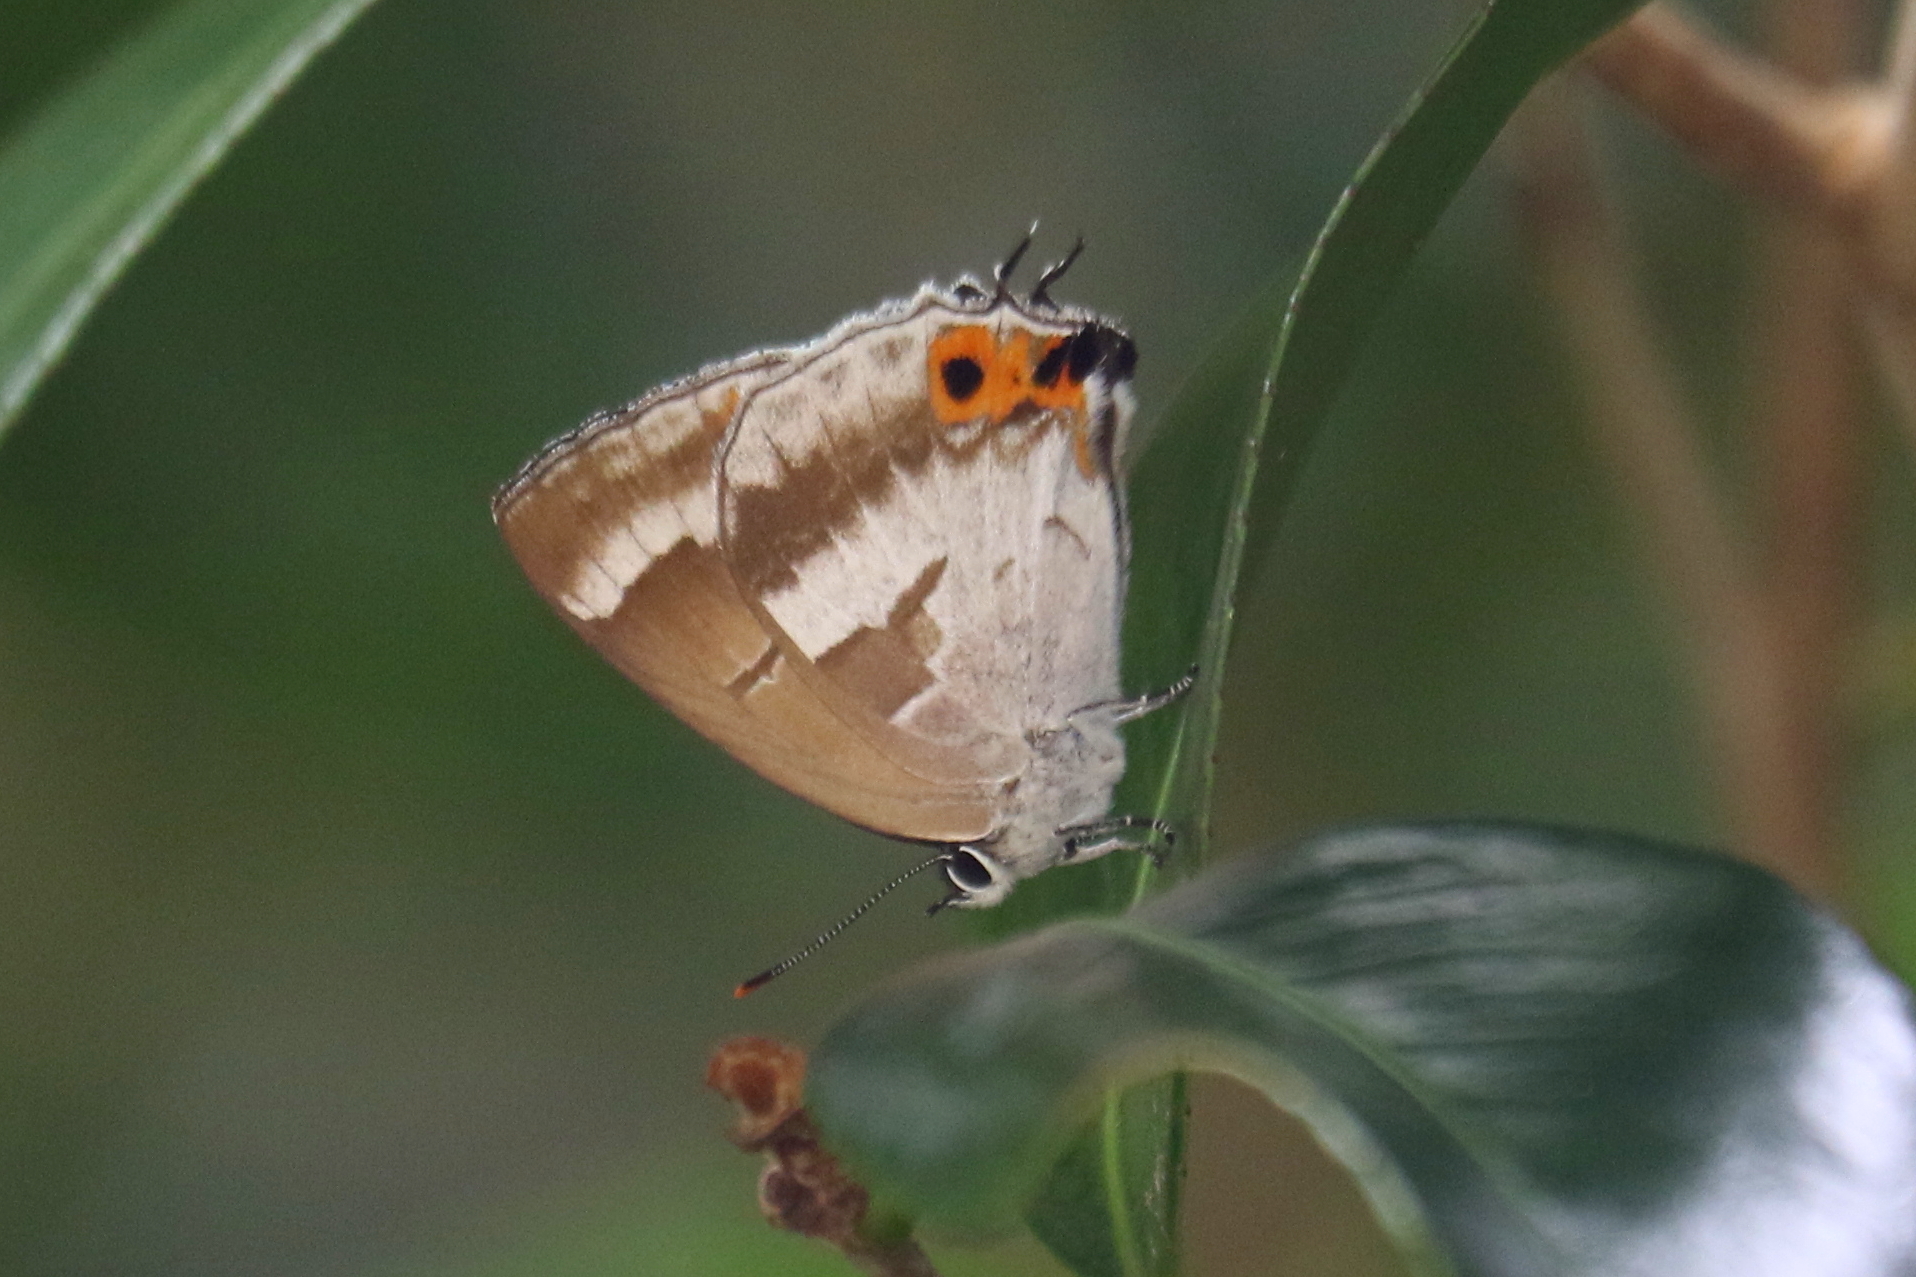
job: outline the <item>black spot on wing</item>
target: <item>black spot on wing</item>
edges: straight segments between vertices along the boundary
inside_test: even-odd
[[[1065,368],[1072,344],[1072,338],[1053,346],[1034,369],[1032,379],[1035,385],[1048,388],[1055,385]]]
[[[963,355],[945,360],[939,368],[945,390],[954,402],[963,403],[977,393],[984,381],[985,376],[983,368],[974,360]]]
[[[1065,343],[1067,374],[1074,383],[1081,383],[1095,372],[1100,373],[1110,382],[1128,381],[1136,366],[1136,349],[1130,338],[1121,332],[1104,324],[1093,322],[1078,329]]]

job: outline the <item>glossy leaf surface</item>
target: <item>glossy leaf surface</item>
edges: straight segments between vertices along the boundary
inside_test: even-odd
[[[1121,917],[1077,920],[907,974],[840,1023],[815,1055],[810,1100],[833,1141],[884,1192],[927,1223],[989,1231],[1014,1224],[1074,1126],[1114,1086],[1174,1069],[1207,1068],[1242,1078],[1300,1117],[1351,1171],[1392,1234],[1421,1267],[1472,1274],[1879,1274],[1911,1271],[1916,1253],[1916,1034],[1909,995],[1850,933],[1763,872],[1723,857],[1609,835],[1520,826],[1434,825],[1351,830],[1223,866]]]

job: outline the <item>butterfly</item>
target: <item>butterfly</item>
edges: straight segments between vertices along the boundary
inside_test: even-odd
[[[716,363],[583,424],[544,447],[493,498],[493,516],[534,589],[593,647],[672,712],[767,779],[857,825],[940,850],[911,872],[941,865],[950,887],[936,908],[995,906],[1021,880],[1064,862],[1169,844],[1170,830],[1157,820],[1108,814],[1125,759],[1120,726],[1183,695],[1191,676],[1158,695],[1125,698],[1119,686],[1119,642],[1129,541],[1119,463],[1133,414],[1134,342],[1109,320],[1053,302],[1049,293],[1082,244],[1017,297],[1009,283],[1029,236],[984,287],[969,278],[850,316],[816,340]]]

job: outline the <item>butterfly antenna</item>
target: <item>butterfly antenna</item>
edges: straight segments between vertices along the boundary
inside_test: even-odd
[[[1019,244],[1014,248],[995,272],[996,291],[994,300],[1001,303],[1010,297],[1010,277],[1031,246],[1038,228],[1038,224],[1035,220]]]
[[[1079,235],[1070,251],[1059,261],[1044,270],[1030,294],[1030,301],[1054,310],[1058,307],[1049,295],[1048,289],[1064,275],[1081,254],[1085,247],[1084,239]]]
[[[733,992],[734,998],[742,998],[789,970],[816,952],[863,915],[887,895],[914,876],[947,860],[949,854],[942,852],[912,868],[891,881],[802,949],[738,985]]]

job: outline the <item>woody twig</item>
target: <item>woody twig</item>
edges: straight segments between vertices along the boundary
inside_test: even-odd
[[[738,1120],[731,1138],[742,1150],[765,1153],[767,1160],[759,1182],[759,1206],[772,1225],[821,1240],[838,1248],[856,1267],[874,1277],[938,1277],[927,1256],[907,1232],[873,1226],[868,1191],[822,1146],[818,1129],[801,1103],[805,1058],[798,1048],[772,1039],[742,1036],[719,1045],[710,1059],[706,1084],[735,1102]]]
[[[1537,93],[1514,130],[1520,218],[1537,272],[1576,365],[1595,451],[1615,481],[1685,639],[1686,652],[1734,843],[1754,860],[1784,870],[1794,852],[1772,842],[1775,830],[1797,824],[1785,807],[1796,790],[1788,783],[1773,642],[1738,532],[1717,491],[1683,400],[1646,322],[1622,235],[1598,185],[1568,86],[1558,83]]]
[[[1916,423],[1916,139],[1909,116],[1916,79],[1916,0],[1905,5],[1884,76],[1873,84],[1849,79],[1862,22],[1852,0],[1778,0],[1768,12],[1770,59],[1739,53],[1661,3],[1645,9],[1592,48],[1585,65],[1636,109],[1670,134],[1701,166],[1753,197],[1764,212],[1751,311],[1752,435],[1763,475],[1747,520],[1762,536],[1743,535],[1714,479],[1637,292],[1627,238],[1591,162],[1589,145],[1561,84],[1544,89],[1515,128],[1524,224],[1545,288],[1578,363],[1597,447],[1638,523],[1686,643],[1730,837],[1746,854],[1820,896],[1836,894],[1842,877],[1835,851],[1842,742],[1839,685],[1853,637],[1860,485],[1857,331],[1868,333],[1879,370],[1910,423]]]

